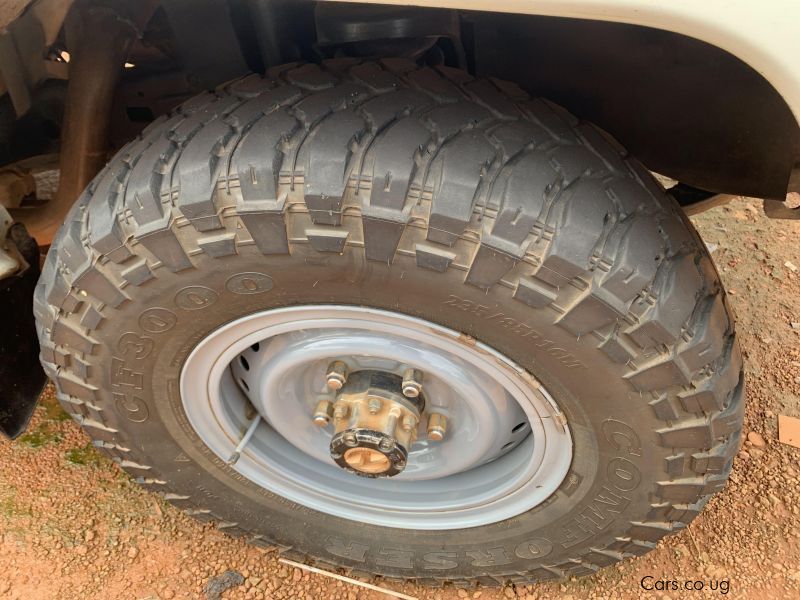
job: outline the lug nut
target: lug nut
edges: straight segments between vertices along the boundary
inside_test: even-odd
[[[414,416],[408,414],[403,417],[402,424],[402,429],[407,432],[412,430],[417,426],[417,421]]]
[[[313,416],[313,420],[314,424],[320,427],[325,427],[330,421],[334,413],[332,403],[328,400],[320,400],[317,404]]]
[[[341,361],[333,361],[328,366],[326,374],[326,382],[328,387],[333,390],[338,390],[343,387],[347,380],[347,365]]]
[[[368,402],[368,409],[371,415],[377,414],[382,408],[383,404],[381,398],[371,397]]]
[[[421,370],[410,368],[404,371],[402,383],[402,391],[403,395],[410,398],[417,398],[421,392],[423,375]]]
[[[442,441],[446,432],[447,419],[443,414],[437,413],[431,413],[428,418],[427,435],[429,440],[436,441]]]

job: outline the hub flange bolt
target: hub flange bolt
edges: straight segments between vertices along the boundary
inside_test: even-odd
[[[330,422],[334,412],[332,403],[328,400],[320,400],[317,404],[313,416],[313,420],[314,424],[320,427],[325,427]]]
[[[394,447],[394,441],[388,438],[384,438],[379,442],[379,447],[382,451],[387,452],[391,451]]]
[[[333,390],[338,390],[343,387],[347,380],[347,365],[341,361],[332,361],[328,366],[326,373],[326,382],[328,387]]]
[[[335,422],[345,418],[349,411],[347,404],[335,404],[334,407],[334,411],[333,413]]]
[[[358,442],[355,434],[353,433],[346,433],[343,438],[346,445],[352,447],[356,446]]]
[[[427,435],[429,440],[436,441],[442,441],[446,433],[447,419],[443,414],[437,413],[430,413],[428,420]]]
[[[403,395],[410,398],[417,398],[421,392],[422,388],[423,372],[417,369],[409,368],[404,371],[402,383],[402,391]]]
[[[417,424],[417,420],[411,415],[404,415],[402,422],[402,429],[407,432],[413,430]]]
[[[368,402],[368,409],[371,415],[377,414],[382,408],[383,404],[381,398],[371,397]]]

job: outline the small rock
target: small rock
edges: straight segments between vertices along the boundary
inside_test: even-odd
[[[91,530],[88,530],[85,532],[84,541],[88,543],[92,541],[95,537],[95,533]]]
[[[747,440],[751,443],[753,447],[758,448],[763,448],[766,444],[766,443],[762,435],[754,431],[750,431],[747,436]]]
[[[457,592],[457,596],[460,598],[466,598],[468,597],[468,593],[466,590],[462,589],[458,589]]]
[[[783,265],[789,269],[789,270],[793,272],[797,272],[798,268],[796,265],[795,265],[790,261],[786,261]]]
[[[208,600],[221,600],[222,593],[233,587],[244,584],[244,577],[236,571],[226,570],[222,575],[210,578],[205,587],[205,593]]]
[[[127,551],[127,556],[132,559],[136,558],[138,554],[138,550],[136,547],[132,547]]]
[[[796,330],[800,330],[800,322],[790,322],[790,325],[792,329]]]
[[[516,598],[516,594],[512,587],[507,587],[505,588],[504,589],[504,594],[506,598],[512,599]]]

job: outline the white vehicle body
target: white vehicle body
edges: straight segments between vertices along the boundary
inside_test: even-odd
[[[373,4],[416,5],[420,6],[586,19],[640,25],[675,32],[707,42],[731,53],[760,73],[779,92],[791,109],[796,118],[800,121],[800,65],[797,59],[800,54],[800,38],[797,34],[797,27],[800,22],[800,4],[794,0],[766,0],[758,3],[747,0],[574,0],[434,0],[407,2],[400,0],[361,0]]]

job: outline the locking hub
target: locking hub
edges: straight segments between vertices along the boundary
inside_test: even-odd
[[[409,449],[416,438],[419,424],[426,403],[420,387],[415,397],[407,397],[402,394],[404,378],[392,373],[373,370],[364,370],[351,373],[342,387],[337,390],[332,406],[334,433],[330,443],[330,454],[337,465],[360,476],[369,477],[390,477],[401,473],[407,464]]]

